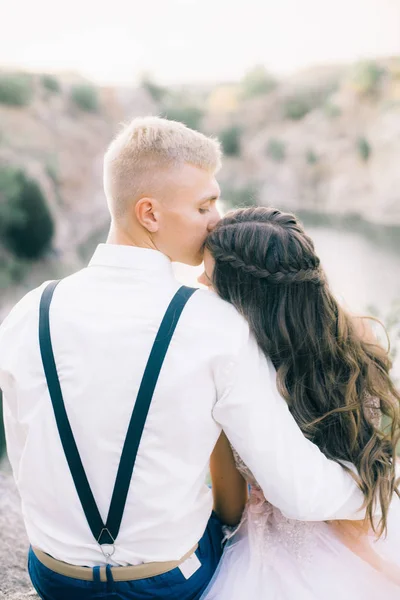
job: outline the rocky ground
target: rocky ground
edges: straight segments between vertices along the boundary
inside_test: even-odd
[[[19,497],[8,465],[2,463],[0,467],[0,529],[1,535],[0,558],[0,599],[14,600],[39,599],[30,583],[26,565],[27,559],[28,542],[22,519]]]

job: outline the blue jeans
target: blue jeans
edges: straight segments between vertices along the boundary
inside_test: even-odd
[[[167,573],[145,579],[125,582],[113,582],[112,573],[108,570],[108,582],[100,582],[97,575],[97,581],[87,581],[70,578],[55,573],[41,563],[30,548],[28,559],[28,570],[33,585],[40,597],[44,600],[104,600],[108,599],[131,600],[198,600],[210,581],[222,555],[222,536],[221,523],[216,516],[212,515],[196,552],[202,566],[187,580],[183,575],[178,567]],[[94,567],[94,575],[98,574],[98,567]]]

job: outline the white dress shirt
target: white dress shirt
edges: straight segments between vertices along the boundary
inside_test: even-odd
[[[321,520],[339,518],[361,518],[362,496],[352,478],[305,439],[276,389],[274,369],[258,348],[244,319],[229,305],[212,292],[199,289],[188,302],[179,321],[158,380],[138,454],[112,564],[119,565],[179,559],[202,537],[212,508],[212,495],[205,482],[211,453],[222,428],[263,489],[266,498],[288,517],[304,520]],[[150,350],[160,323],[170,301],[180,285],[174,278],[169,259],[157,251],[133,247],[103,244],[98,247],[88,267],[64,279],[55,291],[50,311],[50,326],[56,363],[67,412],[86,473],[103,520],[106,519],[126,431]],[[54,557],[71,564],[93,566],[106,561],[88,526],[64,456],[45,379],[38,343],[38,311],[43,285],[23,297],[0,327],[0,385],[4,393],[4,413],[8,453],[21,497],[23,515],[30,543]]]

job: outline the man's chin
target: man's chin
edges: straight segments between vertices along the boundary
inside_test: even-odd
[[[203,262],[203,255],[200,255],[202,256],[198,258],[191,263],[191,266],[196,266],[194,267],[200,266]]]
[[[203,263],[204,257],[204,248],[202,248],[202,249],[194,259],[192,263],[191,262],[192,266],[199,266]]]

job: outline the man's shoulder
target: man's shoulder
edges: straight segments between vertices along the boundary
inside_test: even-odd
[[[0,333],[26,320],[31,314],[38,314],[38,309],[41,296],[44,289],[49,282],[47,281],[27,293],[13,306],[0,325]]]
[[[21,360],[21,352],[31,347],[31,340],[36,339],[39,314],[39,307],[41,295],[44,288],[48,282],[45,282],[40,286],[32,290],[23,296],[0,324],[0,374],[9,370],[12,364],[18,364]]]

